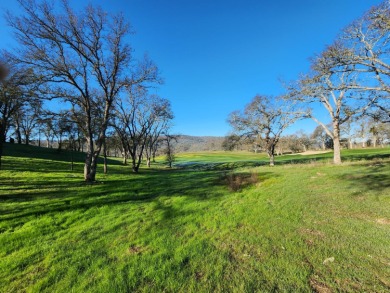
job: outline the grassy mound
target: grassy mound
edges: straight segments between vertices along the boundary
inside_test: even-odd
[[[170,170],[162,168],[142,169],[140,174],[132,174],[129,166],[121,166],[119,161],[111,160],[108,175],[98,174],[98,184],[86,185],[82,179],[82,154],[73,154],[77,160],[74,172],[70,171],[69,153],[37,148],[6,145],[3,168],[0,172],[0,274],[1,292],[41,291],[46,292],[191,292],[232,291],[243,292],[266,291],[305,292],[356,291],[385,292],[390,289],[390,149],[346,151],[342,156],[350,162],[337,167],[327,163],[331,153],[312,157],[286,156],[278,158],[278,165],[273,168],[265,166],[266,157],[260,158],[261,166],[254,167],[250,164],[262,155],[222,153],[218,154],[194,154],[179,156],[178,163],[197,162],[208,164],[209,168],[182,168]],[[229,177],[248,183],[236,189],[229,187]],[[235,171],[228,168],[210,168],[215,164],[235,164]]]

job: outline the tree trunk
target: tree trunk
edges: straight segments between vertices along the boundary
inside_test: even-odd
[[[130,153],[130,155],[132,163],[132,170],[134,173],[138,173],[139,167],[136,162],[136,159],[137,157],[135,153]]]
[[[269,156],[270,160],[270,166],[274,166],[275,165],[274,154],[273,154]]]
[[[147,165],[150,169],[151,164],[151,160],[149,156],[147,159]]]
[[[91,183],[95,181],[96,174],[97,168],[97,163],[101,145],[100,146],[96,146],[96,149],[95,149],[92,138],[87,140],[88,149],[85,161],[84,170],[84,180],[87,182]]]
[[[126,151],[125,150],[122,152],[123,156],[123,165],[127,165],[127,159],[128,155]]]
[[[139,167],[135,164],[132,165],[132,170],[134,173],[138,173],[139,169]]]
[[[17,140],[18,144],[22,144],[22,138],[20,128],[18,124],[15,131],[17,138]]]
[[[348,143],[349,149],[353,149],[353,144],[351,138],[348,138]]]
[[[103,147],[104,163],[104,174],[107,174],[108,169],[107,168],[107,153],[106,142],[103,143]]]
[[[60,136],[58,143],[58,151],[61,151],[62,149],[62,137]]]
[[[338,122],[333,122],[333,144],[334,154],[333,163],[337,165],[341,164],[342,163],[341,158],[341,154],[340,135],[340,130]]]
[[[84,169],[84,180],[87,182],[91,183],[95,181],[97,165],[97,159],[99,157],[95,154],[88,152],[87,155],[85,162]]]
[[[142,148],[137,158],[136,167],[137,172],[138,172],[140,165],[142,161],[142,156],[143,150]]]
[[[271,167],[275,165],[275,145],[272,145],[268,147],[267,153],[269,157],[270,167],[271,165]]]
[[[71,171],[75,170],[74,169],[74,157],[73,152],[74,152],[71,148],[70,152],[71,152],[70,156],[71,154]]]
[[[106,154],[104,154],[104,174],[107,174],[108,171],[107,158]]]

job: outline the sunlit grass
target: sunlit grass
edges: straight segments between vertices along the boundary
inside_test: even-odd
[[[289,156],[294,164],[279,163],[274,169],[267,166],[247,167],[228,171],[221,169],[142,169],[140,174],[132,174],[131,168],[112,162],[107,176],[99,172],[97,184],[87,185],[82,182],[82,155],[73,172],[69,168],[68,154],[49,154],[47,160],[43,149],[38,159],[20,156],[16,150],[4,158],[4,170],[0,171],[0,283],[2,292],[162,292],[209,292],[218,291],[252,292],[256,291],[307,292],[325,289],[350,292],[387,292],[390,288],[390,168],[389,149],[382,150],[350,151],[343,154],[350,161],[342,166],[333,166],[321,158],[302,165],[298,156]],[[199,161],[210,164],[253,160],[260,157],[267,161],[265,155],[222,153],[179,155],[179,161]],[[257,173],[258,181],[236,192],[230,190],[222,179],[226,172]]]

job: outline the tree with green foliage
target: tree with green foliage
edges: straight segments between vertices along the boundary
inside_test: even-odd
[[[232,134],[225,137],[222,144],[222,148],[226,151],[233,151],[240,143],[240,136],[235,134]]]

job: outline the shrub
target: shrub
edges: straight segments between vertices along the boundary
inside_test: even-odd
[[[259,177],[257,173],[253,172],[249,173],[229,173],[225,172],[221,178],[221,181],[228,186],[229,190],[236,192],[241,190],[246,187],[250,186],[257,183],[259,181]]]

